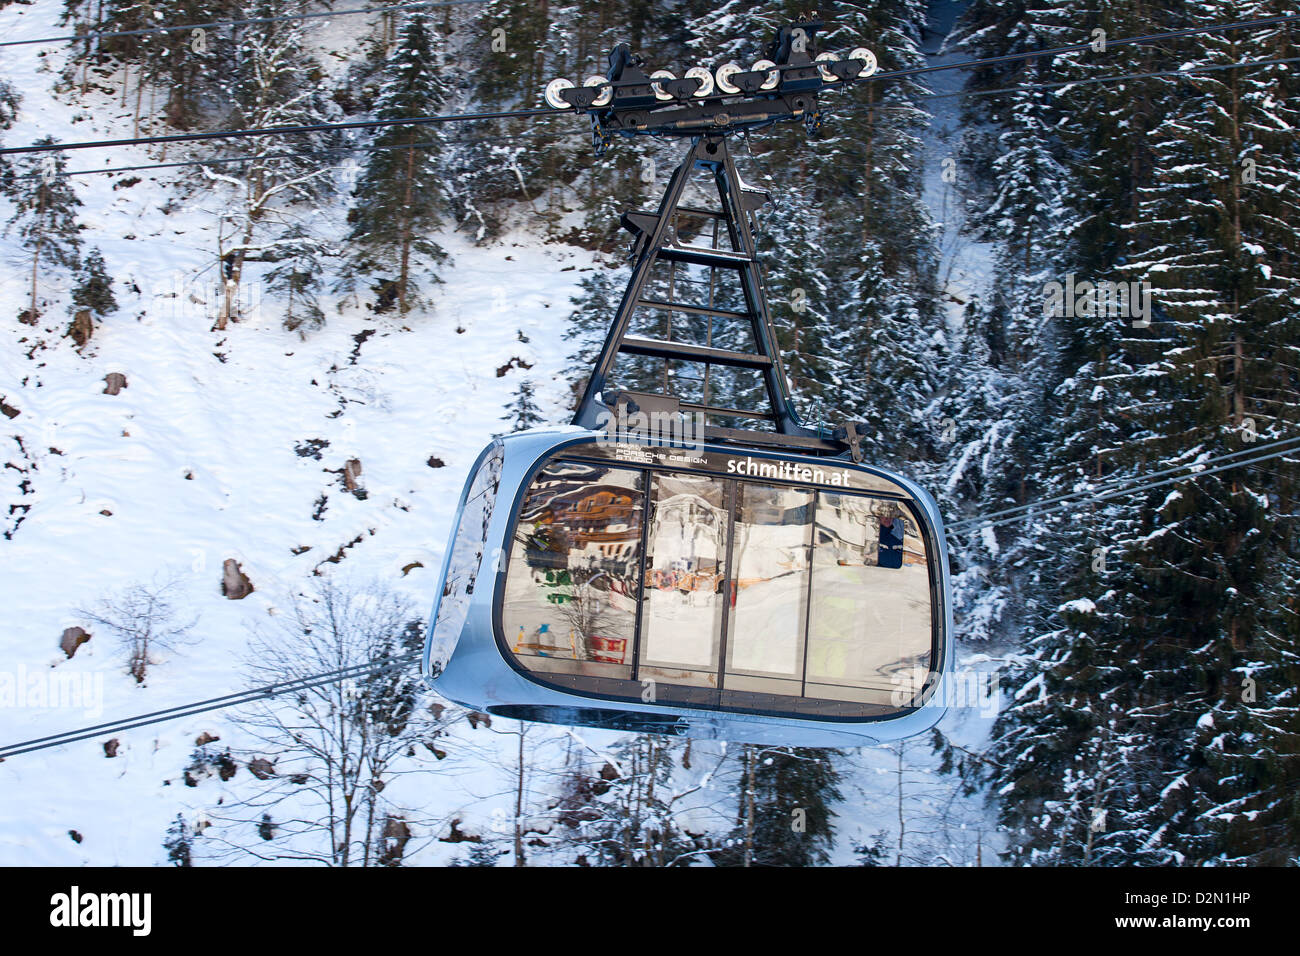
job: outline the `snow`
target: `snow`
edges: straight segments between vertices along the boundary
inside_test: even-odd
[[[1058,612],[1068,612],[1084,614],[1095,614],[1097,609],[1096,605],[1092,600],[1085,598],[1080,598],[1064,603],[1057,608]]]

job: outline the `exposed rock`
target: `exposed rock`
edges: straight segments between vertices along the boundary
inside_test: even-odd
[[[128,385],[125,375],[119,372],[110,372],[105,377],[106,386],[103,393],[110,395],[117,395],[122,389],[127,387]]]
[[[401,816],[388,816],[382,832],[383,847],[378,860],[380,865],[391,866],[400,865],[406,846],[412,836],[410,827]]]
[[[423,745],[434,755],[437,760],[445,759],[447,752],[438,748],[435,744],[430,741],[424,741]]]
[[[346,490],[351,491],[356,491],[359,486],[359,479],[362,473],[362,465],[359,459],[350,459],[345,464],[343,472],[344,482]]]
[[[195,739],[195,744],[198,746],[203,746],[207,744],[219,741],[220,737],[205,731]]]
[[[441,459],[435,456],[430,456],[427,460],[427,466],[434,469],[445,467],[445,462]]]
[[[265,780],[269,779],[275,775],[274,768],[271,762],[267,759],[263,757],[259,757],[252,760],[248,765],[250,771],[258,780]]]
[[[512,357],[506,364],[496,369],[496,377],[500,378],[505,376],[510,370],[516,368],[524,370],[532,368],[532,364],[518,357]]]
[[[60,639],[59,646],[69,660],[73,657],[80,646],[90,640],[92,635],[80,627],[69,627],[64,630]]]
[[[248,577],[244,574],[238,562],[234,559],[226,559],[223,564],[222,594],[231,600],[241,600],[251,594],[255,589]]]
[[[112,738],[103,744],[104,753],[106,757],[111,758],[116,757],[120,746],[120,740],[117,738]]]
[[[448,836],[440,838],[440,842],[455,843],[463,842],[482,843],[482,837],[478,835],[468,834],[459,829],[460,819],[453,819],[451,822]]]
[[[467,714],[466,718],[472,729],[477,729],[480,723],[489,728],[492,726],[490,716],[484,713],[474,711]]]
[[[219,778],[223,781],[227,781],[233,778],[237,772],[238,766],[230,753],[228,748],[227,751],[213,759],[212,764],[216,767]]]
[[[89,309],[80,309],[75,314],[74,318],[66,334],[72,338],[78,347],[84,347],[93,335],[94,329],[93,319]]]
[[[10,405],[4,401],[0,399],[0,413],[4,414],[7,418],[12,419],[21,414],[20,410]]]

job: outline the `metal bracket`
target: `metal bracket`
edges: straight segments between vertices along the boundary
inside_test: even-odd
[[[863,423],[850,421],[833,429],[831,434],[833,438],[847,444],[852,460],[856,463],[860,463],[863,459],[862,441],[866,436],[863,430]]]

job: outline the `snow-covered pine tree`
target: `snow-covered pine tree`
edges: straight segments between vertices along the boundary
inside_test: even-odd
[[[307,151],[285,152],[282,142],[269,137],[235,141],[226,152],[250,157],[242,165],[226,164],[201,167],[204,178],[227,186],[228,208],[221,218],[218,254],[223,287],[215,328],[222,329],[240,317],[239,296],[245,264],[275,250],[281,241],[291,246],[300,241],[291,237],[278,238],[288,223],[284,211],[296,203],[310,208],[328,196],[332,187],[329,166]],[[319,63],[306,50],[302,22],[292,20],[250,25],[242,35],[234,62],[228,65],[223,87],[230,105],[230,121],[245,129],[327,122],[335,118],[335,109],[323,93]],[[256,0],[243,10],[248,18],[274,16],[290,9],[289,0]],[[328,132],[306,134],[298,140],[298,147],[324,147],[334,141]]]
[[[446,202],[440,156],[443,135],[439,127],[426,125],[396,125],[380,129],[353,194],[354,202],[346,217],[350,228],[345,240],[347,258],[340,287],[350,289],[364,281],[374,297],[371,307],[380,313],[396,309],[401,317],[422,302],[422,294],[438,279],[433,267],[447,255],[432,237],[441,224]],[[380,91],[373,111],[375,118],[388,120],[431,115],[441,111],[444,100],[442,42],[428,13],[411,10],[398,31],[397,39],[380,74]]]
[[[511,433],[528,430],[544,423],[544,419],[535,401],[534,386],[532,380],[526,377],[521,379],[513,398],[505,407],[506,414],[500,419],[511,424]]]
[[[122,64],[122,105],[134,105],[137,127],[145,107],[145,90],[151,88],[167,97],[161,109],[167,124],[184,129],[204,125],[221,115],[227,72],[247,27],[217,25],[219,21],[273,15],[253,12],[244,0],[71,0],[65,6],[67,22],[87,25],[87,32],[117,34],[88,41],[71,41],[75,56],[69,59],[69,75],[80,67],[83,84],[89,64],[108,62]],[[209,24],[197,29],[147,32],[166,24]],[[268,6],[288,6],[279,0],[275,0]]]
[[[40,314],[38,294],[42,271],[52,265],[71,270],[78,267],[81,242],[76,210],[82,205],[65,173],[66,157],[58,150],[25,154],[16,162],[10,193],[15,211],[5,226],[4,235],[15,234],[21,247],[29,253],[31,261],[29,307],[19,315],[19,321],[35,326]],[[37,141],[36,145],[53,145],[56,141],[48,135]]]
[[[817,140],[809,140],[803,129],[789,123],[755,134],[753,146],[762,168],[745,172],[751,179],[766,171],[775,202],[763,240],[765,278],[788,369],[807,416],[829,419],[865,419],[877,432],[873,451],[887,460],[905,442],[925,450],[930,444],[923,422],[946,346],[934,290],[935,263],[930,221],[921,199],[920,134],[927,116],[917,103],[923,87],[904,80],[883,95],[870,83],[825,96],[826,123]],[[837,8],[819,39],[819,48],[842,53],[862,44],[875,51],[883,71],[921,64],[918,40],[925,6],[912,0],[880,0],[867,6]],[[748,66],[760,56],[778,26],[794,21],[807,7],[793,2],[733,3],[691,22],[693,52]]]
[[[718,865],[747,866],[810,866],[827,864],[835,833],[833,804],[843,799],[833,758],[843,756],[839,751],[802,748],[767,748],[746,744],[742,749],[736,781],[737,819],[726,850],[712,855]]]
[[[1045,412],[1059,407],[1053,392],[1060,380],[1054,355],[1062,328],[1044,313],[1046,283],[1063,280],[1069,268],[1064,227],[1070,216],[1064,205],[1069,179],[1059,157],[1064,150],[1055,131],[1056,113],[1043,91],[1027,91],[971,98],[981,102],[981,109],[965,111],[967,121],[974,124],[973,146],[962,153],[963,171],[957,189],[968,210],[964,233],[994,245],[995,277],[983,302],[968,307],[940,408],[948,435],[945,488],[954,514],[978,514],[1028,502],[1050,478],[1040,463],[1061,434],[1049,425]],[[1006,634],[1036,613],[1032,588],[1044,556],[1023,525],[967,535],[952,549],[959,574],[956,598],[968,637],[984,640]],[[1006,41],[1013,48],[1023,47],[1026,37],[1042,44],[1047,28],[1031,21],[1020,25]],[[1041,65],[1031,59],[1016,71],[1023,81],[1031,84],[1042,74]],[[981,89],[988,78],[974,73],[967,88]]]
[[[320,240],[315,237],[300,223],[292,223],[277,239],[267,257],[274,265],[265,274],[267,290],[283,298],[285,308],[283,322],[284,328],[304,334],[325,325],[325,316],[318,299],[322,284],[322,258],[328,251]]]
[[[166,831],[166,838],[163,845],[167,853],[168,862],[177,867],[192,867],[192,847],[195,836],[193,830],[181,814],[177,813],[175,818]]]
[[[1040,614],[1026,662],[1011,678],[1021,688],[995,731],[994,778],[1016,861],[1096,864],[1290,862],[1298,845],[1291,807],[1295,770],[1262,755],[1293,752],[1300,729],[1292,688],[1296,609],[1271,597],[1272,589],[1295,580],[1294,465],[1229,472],[1111,502],[1083,503],[1035,541],[1047,560],[1033,597]],[[1123,318],[1084,314],[1060,323],[1049,416],[1061,429],[1047,486],[1067,489],[1082,478],[1136,476],[1153,463],[1240,450],[1257,434],[1295,434],[1295,384],[1277,379],[1278,360],[1294,342],[1296,235],[1278,223],[1295,220],[1294,205],[1276,205],[1285,188],[1246,199],[1245,160],[1272,131],[1285,156],[1289,119],[1274,112],[1292,77],[1228,70],[1148,84],[1144,95],[1117,97],[1080,136],[1099,137],[1096,150],[1079,150],[1071,201],[1081,213],[1073,260],[1091,276],[1148,280],[1155,288],[1151,330],[1125,329]],[[1181,45],[1179,62],[1225,64],[1245,58],[1240,37],[1215,35]],[[1211,23],[1278,12],[1265,3],[1249,9],[1207,2],[1186,9],[1183,21]],[[1139,18],[1127,31],[1149,33],[1161,23]],[[1267,673],[1276,697],[1254,700]],[[1102,185],[1102,172],[1116,167],[1129,174]]]
[[[877,84],[864,84],[842,94],[845,102],[833,104],[828,121],[832,132],[827,142],[812,145],[821,169],[819,180],[828,199],[825,212],[832,320],[838,334],[831,346],[848,362],[840,389],[840,414],[867,422],[873,453],[886,462],[907,459],[915,472],[917,459],[931,456],[934,446],[932,404],[949,348],[937,294],[937,261],[931,218],[922,199],[923,178],[921,133],[929,119],[922,105],[925,87],[910,79],[880,89]],[[915,0],[882,0],[869,8],[848,8],[840,13],[822,45],[839,50],[864,42],[876,51],[882,70],[906,69],[925,62],[918,45],[926,7]]]
[[[1300,432],[1300,383],[1280,369],[1293,367],[1300,320],[1300,207],[1295,198],[1300,175],[1294,164],[1297,84],[1290,70],[1276,68],[1222,70],[1190,77],[1153,136],[1154,175],[1140,194],[1137,221],[1125,227],[1151,235],[1152,245],[1125,270],[1151,283],[1174,345],[1142,370],[1150,378],[1163,371],[1172,441],[1222,453],[1242,450],[1257,439],[1291,437]],[[1165,501],[1143,549],[1144,587],[1133,594],[1183,651],[1161,729],[1161,754],[1182,756],[1160,767],[1161,800],[1152,815],[1167,854],[1196,863],[1279,864],[1295,862],[1300,850],[1293,796],[1300,772],[1275,756],[1300,748],[1300,702],[1295,699],[1297,616],[1271,589],[1295,577],[1297,552],[1294,499],[1300,468],[1282,458],[1276,467],[1234,471],[1181,485]],[[1208,35],[1184,54],[1210,66],[1256,58],[1261,41],[1285,56],[1298,55],[1294,37],[1277,30],[1270,36]],[[1192,23],[1220,23],[1231,17],[1262,18],[1283,13],[1283,5],[1265,1],[1248,4],[1203,0],[1188,15]]]
[[[0,79],[0,134],[10,128],[17,116],[21,99],[10,83],[4,79]],[[0,157],[0,194],[7,194],[12,187],[12,173],[9,162]]]
[[[78,273],[78,282],[72,293],[73,310],[86,309],[94,316],[103,317],[115,311],[118,306],[113,291],[113,279],[107,272],[103,256],[99,248],[92,248],[85,257]]]

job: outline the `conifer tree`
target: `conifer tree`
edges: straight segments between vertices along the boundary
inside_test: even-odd
[[[441,224],[445,198],[438,152],[442,134],[436,126],[396,126],[381,128],[353,194],[354,203],[347,216],[350,229],[345,241],[350,252],[343,276],[343,287],[350,288],[364,280],[375,297],[372,306],[377,313],[395,310],[403,317],[419,303],[429,284],[439,281],[432,267],[447,255],[432,237]],[[380,92],[373,112],[377,119],[393,119],[431,115],[441,111],[444,93],[441,77],[440,41],[428,13],[411,11],[399,31],[396,43],[383,66]]]
[[[330,169],[308,151],[287,152],[273,137],[254,138],[251,151],[246,142],[225,147],[232,154],[249,157],[244,163],[204,166],[202,170],[205,179],[228,186],[229,208],[222,217],[218,243],[223,291],[215,328],[222,329],[240,317],[238,299],[246,262],[274,255],[279,241],[292,245],[301,240],[276,238],[288,225],[287,209],[295,205],[312,207],[331,193]],[[254,129],[285,125],[309,125],[333,119],[334,109],[320,88],[321,67],[307,50],[302,21],[283,20],[250,26],[236,47],[237,55],[222,81],[234,124]],[[284,0],[257,0],[246,12],[255,17],[273,16],[288,9]],[[322,131],[299,138],[299,147],[326,147],[335,139],[332,133]]]
[[[525,431],[544,423],[544,419],[535,401],[533,381],[524,377],[520,382],[514,397],[505,407],[506,413],[501,420],[511,423],[511,432]]]
[[[82,262],[77,284],[72,293],[73,309],[82,308],[89,310],[92,315],[102,317],[114,312],[118,307],[113,291],[113,279],[107,272],[102,254],[98,248],[92,248]]]
[[[39,277],[50,264],[72,270],[78,267],[81,242],[76,210],[82,205],[65,174],[66,159],[59,150],[24,155],[17,163],[11,193],[15,210],[4,231],[6,235],[14,233],[31,258],[29,306],[19,317],[21,321],[35,326],[40,313],[38,297]],[[48,136],[37,141],[37,145],[53,145],[55,140]]]
[[[0,134],[10,128],[17,117],[21,99],[10,83],[0,78]],[[0,157],[0,194],[8,193],[12,187],[12,172],[8,162]]]
[[[326,251],[322,243],[315,239],[301,223],[294,223],[280,235],[269,257],[275,263],[265,276],[268,290],[281,296],[285,304],[283,323],[286,330],[304,332],[322,327],[325,322],[325,315],[319,304],[318,296],[322,285],[322,257]]]
[[[838,751],[801,748],[768,748],[746,745],[742,750],[736,784],[738,801],[737,820],[727,851],[714,856],[719,865],[748,866],[807,866],[827,864],[834,837],[833,805],[842,798],[833,758],[841,755]]]
[[[1009,677],[1020,688],[997,726],[991,764],[1014,861],[1114,865],[1290,862],[1299,843],[1291,809],[1295,770],[1271,755],[1294,752],[1300,724],[1287,688],[1295,686],[1294,658],[1283,650],[1297,635],[1295,606],[1268,596],[1295,580],[1294,465],[1229,472],[1111,502],[1082,502],[1066,516],[1038,526],[1022,554],[1040,554],[1036,579],[1025,579],[1027,654]],[[1093,311],[1053,321],[1042,411],[1060,432],[1036,440],[1052,461],[1042,490],[1068,490],[1082,480],[1137,476],[1155,464],[1238,451],[1257,435],[1293,435],[1297,406],[1294,383],[1278,373],[1293,347],[1296,289],[1294,220],[1296,210],[1285,186],[1250,195],[1247,157],[1267,157],[1273,187],[1292,181],[1275,163],[1295,139],[1273,134],[1291,123],[1276,107],[1294,93],[1289,72],[1224,70],[1146,83],[1138,94],[1080,87],[1095,122],[1071,125],[1067,145],[1079,144],[1067,201],[1076,212],[1069,260],[1083,276],[1148,282],[1153,287],[1150,329]],[[1246,58],[1240,37],[1208,35],[1180,46],[1180,63],[1218,65]],[[1208,1],[1186,9],[1179,25],[1277,13],[1267,3],[1244,9]],[[1129,10],[1128,32],[1150,32],[1163,26],[1162,12]],[[1081,61],[1070,67],[1085,74],[1098,66]]]

